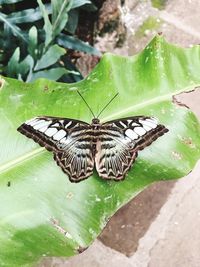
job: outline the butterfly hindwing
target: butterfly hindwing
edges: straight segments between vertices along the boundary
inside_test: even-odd
[[[68,175],[71,182],[80,182],[80,181],[85,179],[92,175],[94,166],[94,159],[90,148],[86,149],[78,148],[76,144],[65,151],[62,151],[54,153],[54,159],[57,163],[67,175]]]
[[[136,116],[134,117],[126,118],[112,121],[104,123],[101,128],[102,135],[100,135],[101,139],[97,143],[97,152],[95,160],[96,168],[100,176],[105,179],[110,179],[119,180],[124,179],[127,172],[133,164],[135,159],[137,155],[138,150],[141,150],[152,143],[155,140],[169,130],[159,123],[155,118],[142,116]]]
[[[44,116],[42,117],[37,117],[30,120],[21,125],[18,129],[18,131],[30,138],[31,138],[36,142],[43,146],[48,150],[54,152],[54,158],[63,171],[68,174],[70,181],[77,182],[87,178],[92,174],[94,165],[94,160],[92,154],[91,144],[90,140],[85,141],[85,136],[87,132],[91,125],[81,121],[62,118]]]
[[[103,137],[103,141],[100,139],[97,143],[97,153],[95,159],[95,163],[96,169],[100,177],[110,180],[110,179],[117,180],[122,180],[125,176],[125,175],[132,165],[135,160],[137,156],[137,152],[132,149],[128,148],[127,148],[126,144],[125,144],[117,138],[111,140],[110,136],[108,135],[104,135]]]

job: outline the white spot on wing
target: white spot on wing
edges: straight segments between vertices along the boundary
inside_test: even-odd
[[[134,126],[138,126],[140,125],[134,122],[133,123],[132,121],[131,126],[136,127]]]
[[[59,125],[59,123],[54,123],[56,124],[52,124],[51,127],[58,127]]]
[[[60,139],[59,143],[60,142],[61,143],[65,143],[67,139],[65,136],[64,138]]]
[[[148,126],[148,122],[146,123],[145,124],[145,120],[141,120],[140,118],[139,122],[143,125],[143,128],[147,131],[153,130],[152,129],[152,128],[149,124]]]
[[[125,128],[127,127],[126,124],[121,121],[118,122]]]
[[[41,120],[40,122],[33,126],[33,127],[35,130],[39,130],[39,129],[44,127],[45,126],[49,125],[49,122],[44,120]]]
[[[143,124],[143,128],[147,131],[153,130],[151,129],[153,128],[147,125]]]
[[[29,120],[25,122],[25,124],[32,126],[38,123],[39,121],[39,119],[38,118],[34,118],[34,119]]]
[[[65,126],[65,128],[69,127],[70,126],[72,122],[70,120]]]
[[[61,129],[61,130],[58,131],[53,137],[54,140],[58,140],[58,141],[64,137],[66,136],[66,132],[65,131]]]
[[[155,122],[149,119],[146,120],[145,120],[141,123],[144,125],[146,125],[152,128],[153,129],[154,129],[158,126],[156,125],[158,124],[154,123]]]
[[[45,126],[39,129],[40,132],[44,132],[48,129],[48,125]]]
[[[152,121],[156,124],[158,124],[158,120],[156,118],[152,117],[149,119],[147,119]]]
[[[127,129],[125,132],[126,136],[130,138],[132,140],[138,139],[138,135],[132,130],[131,129]]]
[[[50,137],[52,137],[57,131],[57,129],[55,128],[48,128],[45,132],[46,135]]]
[[[31,125],[33,128],[37,130],[38,128],[42,127],[44,122],[46,121],[42,120],[38,120],[36,124],[35,122],[34,125]]]
[[[134,130],[134,132],[141,136],[145,134],[146,132],[144,128],[140,127],[135,127]]]

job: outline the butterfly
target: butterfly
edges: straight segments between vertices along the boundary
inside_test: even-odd
[[[32,139],[48,150],[53,152],[54,158],[57,164],[68,176],[71,182],[79,182],[87,178],[92,175],[95,167],[97,172],[103,179],[119,181],[124,179],[128,171],[133,164],[138,154],[138,151],[143,149],[169,130],[166,127],[158,122],[154,117],[142,116],[135,116],[101,123],[98,117],[109,104],[111,100],[104,108],[96,118],[93,112],[91,111],[94,117],[91,124],[83,121],[67,118],[44,116],[36,117],[24,123],[17,129],[19,132]],[[91,110],[86,101],[83,99],[89,108]],[[115,99],[116,94],[112,99]]]

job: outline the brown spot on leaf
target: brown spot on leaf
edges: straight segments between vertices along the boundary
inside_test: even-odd
[[[49,89],[48,85],[45,85],[43,91],[45,92],[49,90]]]
[[[83,247],[79,246],[77,250],[78,253],[80,254],[85,251],[88,247]]]
[[[187,145],[191,148],[196,148],[196,146],[193,142],[191,137],[182,137],[181,140],[183,143]]]

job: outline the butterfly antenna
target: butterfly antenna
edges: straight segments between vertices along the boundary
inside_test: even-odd
[[[99,117],[102,113],[109,105],[118,95],[120,93],[118,93],[115,95],[114,96],[104,107],[100,112],[97,117],[98,119]]]
[[[90,107],[84,98],[78,90],[77,91],[77,92],[80,96],[88,108],[92,114],[95,119],[95,115]]]

